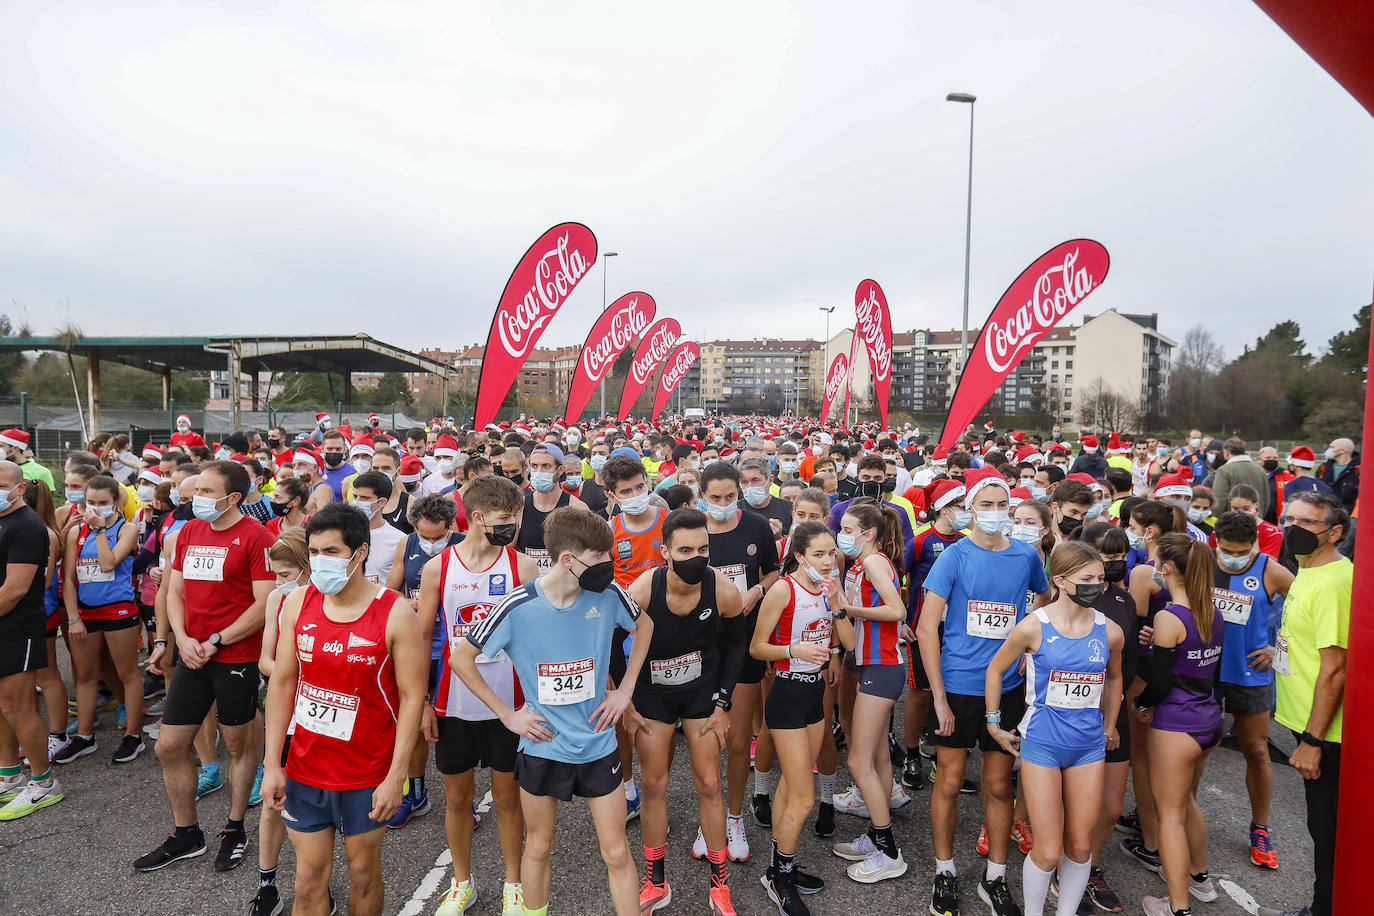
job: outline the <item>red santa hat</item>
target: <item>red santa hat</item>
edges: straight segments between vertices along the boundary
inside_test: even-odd
[[[407,454],[402,458],[399,470],[400,480],[404,483],[412,483],[420,481],[425,475],[424,463],[417,457]]]
[[[163,481],[163,477],[157,468],[147,468],[140,471],[138,478],[140,480],[146,480],[154,486],[160,485]]]
[[[367,419],[370,424],[374,420],[381,420],[378,414],[374,412],[367,414]]]
[[[1019,447],[1015,453],[1015,462],[1019,464],[1023,462],[1034,464],[1040,463],[1044,461],[1044,457],[1034,446],[1026,444]]]
[[[966,492],[964,499],[964,508],[971,508],[974,500],[979,491],[990,486],[1001,487],[1009,496],[1010,488],[1002,475],[997,469],[989,467],[967,470],[964,477]]]
[[[0,431],[0,443],[16,448],[23,449],[27,449],[32,434],[16,428],[11,428]]]
[[[1192,498],[1192,488],[1190,480],[1180,473],[1172,473],[1161,476],[1156,486],[1154,494],[1157,499],[1179,498]]]
[[[353,440],[349,453],[350,457],[356,455],[360,455],[372,456],[375,452],[375,443],[372,437],[366,434],[362,434]]]
[[[1056,453],[1061,453],[1067,456],[1070,454],[1070,449],[1067,444],[1060,442],[1055,442],[1048,445],[1045,451],[1047,456],[1052,457]]]
[[[457,441],[450,434],[441,434],[436,441],[434,449],[434,456],[437,458],[456,458],[459,453]]]
[[[318,412],[315,417],[317,424],[321,424],[325,421],[330,420],[330,415],[326,412]]]
[[[1093,434],[1087,434],[1082,437],[1080,442],[1085,452],[1095,452],[1099,446],[1099,441],[1097,436]]]
[[[175,424],[180,425],[184,421],[188,427],[191,422],[189,416],[185,414],[179,414],[175,419]]]
[[[1010,435],[1009,439],[1019,445],[1025,443],[1027,436],[1026,432],[1022,431],[1013,431]]]
[[[984,430],[988,433],[992,433],[995,429],[994,423],[992,421],[988,421],[983,426]]]
[[[1123,442],[1117,432],[1112,432],[1108,443],[1107,450],[1109,454],[1123,454],[1130,451],[1131,446]]]
[[[1010,508],[1014,509],[1022,503],[1033,498],[1033,495],[1029,489],[1023,486],[1019,486],[1010,490],[1009,503]]]
[[[142,458],[149,459],[156,461],[161,461],[163,454],[162,449],[152,443],[148,443],[143,446],[141,452]]]
[[[302,445],[297,447],[291,459],[292,463],[303,462],[311,464],[317,467],[320,465],[320,460],[318,455],[310,445]]]
[[[1306,468],[1314,468],[1316,461],[1314,451],[1308,446],[1304,445],[1297,445],[1291,450],[1288,461],[1290,465]]]
[[[934,466],[942,468],[948,465],[949,451],[944,445],[938,445],[932,454],[930,461]]]
[[[937,512],[955,501],[963,498],[965,494],[965,487],[960,481],[950,478],[942,478],[933,482],[930,486],[927,497],[927,503],[933,511]]]

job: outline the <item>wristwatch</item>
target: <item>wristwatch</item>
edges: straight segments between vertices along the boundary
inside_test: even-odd
[[[217,649],[221,648],[222,642],[222,638],[221,633],[217,631],[217,632],[211,634],[207,641],[207,643]]]
[[[728,695],[722,690],[717,692],[714,698],[714,704],[721,710],[728,712],[732,709],[732,703]]]
[[[1323,747],[1323,740],[1307,731],[1303,731],[1299,736],[1299,740],[1301,743],[1316,747]]]

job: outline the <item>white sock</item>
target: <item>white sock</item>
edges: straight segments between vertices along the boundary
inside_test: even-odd
[[[632,800],[637,797],[638,791],[636,786],[632,779],[623,782],[624,792],[627,800]]]
[[[937,874],[947,874],[953,877],[957,877],[957,874],[954,860],[941,860],[936,858],[936,870]]]
[[[1091,859],[1082,863],[1074,862],[1065,855],[1061,859],[1059,867],[1059,900],[1055,916],[1073,916],[1077,911],[1077,907],[1082,898],[1090,877],[1091,869]]]
[[[770,795],[772,788],[772,776],[771,771],[765,771],[754,768],[754,795]]]
[[[1023,863],[1023,884],[1024,916],[1043,916],[1045,902],[1054,873],[1053,871],[1042,871],[1034,862],[1031,856],[1026,856]],[[1080,888],[1079,896],[1072,898],[1069,913],[1075,913],[1082,896],[1082,889]],[[1065,895],[1061,874],[1060,894],[1059,898],[1061,907],[1069,897]]]
[[[829,804],[833,803],[833,795],[837,777],[837,773],[828,774],[818,773],[820,803]]]
[[[985,880],[990,881],[999,878],[1004,878],[1006,874],[1006,863],[996,864],[988,860],[986,868]]]

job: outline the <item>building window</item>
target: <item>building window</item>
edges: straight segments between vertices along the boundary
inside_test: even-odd
[[[1067,360],[1065,366],[1066,369],[1071,369],[1073,368],[1073,364],[1072,360]]]
[[[1068,384],[1072,383],[1074,377],[1070,374],[1065,375],[1065,383]]]
[[[1059,364],[1058,360],[1053,360],[1051,363],[1051,369],[1059,369]]]

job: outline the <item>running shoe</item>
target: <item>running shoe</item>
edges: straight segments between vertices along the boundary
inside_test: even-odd
[[[212,769],[201,765],[198,772],[196,795],[197,800],[223,787],[223,779],[222,774],[218,767]]]
[[[1189,895],[1201,902],[1211,902],[1217,899],[1218,895],[1211,877],[1205,875],[1201,881],[1197,881],[1190,874],[1189,879]]]
[[[66,746],[51,758],[53,763],[62,764],[69,764],[80,758],[94,753],[99,748],[93,737],[89,738],[78,735],[71,738]]]
[[[751,737],[750,752],[750,767],[753,768],[756,758],[757,736]]]
[[[771,828],[771,798],[766,794],[754,794],[751,799],[751,810],[753,819],[757,826],[764,828]]]
[[[71,720],[65,730],[65,734],[70,737],[76,735],[79,730],[79,722],[74,712],[71,715]],[[100,727],[100,721],[97,715],[93,720],[93,730]]]
[[[857,786],[851,786],[847,789],[833,796],[832,805],[837,812],[849,814],[865,818],[869,816],[867,807]]]
[[[48,756],[50,760],[69,743],[69,738],[63,733],[54,734],[50,733],[48,737]]]
[[[388,821],[387,826],[392,829],[400,829],[406,826],[413,818],[422,816],[429,813],[431,809],[427,791],[422,797],[416,798],[407,793],[403,797],[402,802],[395,815]]]
[[[792,875],[792,882],[800,894],[807,895],[812,895],[820,892],[825,886],[824,880],[818,876],[812,875],[804,870],[800,865],[794,864]]]
[[[750,857],[750,849],[742,816],[727,815],[727,855],[730,860],[740,863],[747,861]]]
[[[976,850],[978,854],[986,857],[989,853],[990,848],[986,824],[984,823],[980,828],[980,833],[976,845]]]
[[[0,776],[0,802],[8,801],[19,795],[29,780],[27,776],[21,772],[13,776]]]
[[[1030,824],[1024,820],[1014,822],[1010,836],[1017,845],[1022,855],[1029,855],[1033,848],[1033,835]]]
[[[121,705],[117,697],[107,691],[102,690],[98,694],[96,712],[101,713],[111,711]]]
[[[769,898],[776,907],[780,916],[810,916],[810,910],[801,898],[801,894],[789,874],[774,874],[770,867],[760,878]]]
[[[709,900],[711,908],[711,916],[737,916],[733,905],[728,885],[720,885],[713,883],[710,888],[709,895]]]
[[[1123,908],[1120,898],[1107,883],[1102,868],[1094,866],[1091,872],[1084,899],[1089,902],[1090,906],[1105,912],[1114,913],[1120,913]]]
[[[840,858],[853,862],[860,862],[878,850],[868,833],[864,833],[851,842],[834,844],[831,851]]]
[[[925,730],[921,735],[918,742],[917,749],[919,756],[929,760],[934,760],[936,755],[931,733]]]
[[[993,916],[1022,916],[1022,912],[1011,895],[1005,875],[991,880],[984,879],[979,881],[978,890],[978,896],[984,903],[988,905]]]
[[[633,797],[626,800],[626,823],[640,816],[642,802],[640,793],[636,787]]]
[[[929,910],[932,916],[960,916],[959,902],[958,881],[956,876],[946,873],[937,873],[934,879]]]
[[[524,910],[523,905],[522,884],[506,882],[503,884],[501,916],[523,916]]]
[[[819,804],[814,828],[815,834],[821,838],[829,838],[835,834],[835,810],[833,804],[823,802]]]
[[[1122,851],[1147,869],[1157,874],[1162,874],[1162,866],[1158,850],[1147,850],[1143,841],[1139,836],[1130,836],[1122,840],[1120,844]]]
[[[833,719],[832,730],[832,736],[835,742],[837,749],[843,750],[847,745],[847,740],[843,729],[837,716]]]
[[[1141,835],[1141,829],[1139,817],[1137,811],[1133,811],[1129,813],[1124,813],[1118,817],[1115,826],[1115,830],[1128,834]]]
[[[249,916],[280,916],[284,910],[284,904],[281,900],[277,889],[274,884],[260,887],[250,907]]]
[[[159,718],[164,715],[166,703],[166,698],[163,696],[145,708],[145,717]]]
[[[691,848],[690,854],[694,859],[703,860],[706,858],[708,852],[703,833],[699,827],[696,838]]]
[[[847,873],[850,879],[860,883],[873,884],[887,879],[900,877],[907,872],[907,865],[899,850],[896,858],[890,858],[880,850],[876,850],[861,861],[855,862],[847,867]]]
[[[145,675],[144,680],[144,699],[148,701],[154,700],[165,695],[165,681],[161,676]]]
[[[262,804],[261,787],[264,771],[261,763],[256,768],[255,778],[250,791],[250,796],[248,802],[249,807],[254,807]]]
[[[146,746],[138,734],[125,734],[112,758],[112,762],[117,764],[131,762],[146,751]]]
[[[926,784],[924,769],[919,753],[906,756],[902,765],[901,782],[908,790],[917,791],[925,788]]]
[[[1173,916],[1173,911],[1167,898],[1162,898],[1150,896],[1144,896],[1141,901],[1143,913],[1147,916]]]
[[[899,781],[893,780],[890,796],[890,810],[896,811],[912,801],[911,797],[905,790]]]
[[[1278,860],[1267,829],[1262,827],[1252,827],[1250,833],[1250,861],[1256,866],[1271,869],[1278,869]]]
[[[50,778],[45,784],[30,780],[7,802],[0,809],[0,821],[15,820],[26,816],[38,810],[55,804],[63,800],[64,796],[61,785],[56,778]]]
[[[895,768],[902,766],[906,755],[905,749],[897,739],[893,733],[889,730],[888,737],[889,753],[892,766]]]
[[[476,903],[477,895],[474,883],[470,875],[470,879],[459,882],[453,878],[449,890],[444,894],[434,916],[459,916],[464,913]]]
[[[158,870],[180,860],[204,855],[207,849],[203,834],[198,831],[194,838],[179,838],[174,834],[170,834],[159,847],[135,861],[134,866],[137,871],[148,872]]]
[[[244,830],[230,830],[226,829],[221,832],[221,844],[214,863],[215,871],[226,872],[235,869],[243,862],[247,847],[247,836]]]
[[[651,913],[668,906],[672,898],[671,889],[666,880],[661,884],[656,884],[646,875],[642,880],[639,898],[640,910],[641,915]]]
[[[144,724],[142,730],[144,733],[154,740],[157,740],[160,736],[160,722],[155,721]]]

